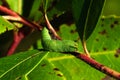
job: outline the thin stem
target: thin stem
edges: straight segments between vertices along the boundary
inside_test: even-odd
[[[87,56],[90,57],[90,55],[88,51],[86,46],[86,42],[84,41],[82,42],[84,51]]]
[[[106,74],[119,80],[120,80],[120,73],[116,71],[111,69],[108,67],[103,65],[91,58],[86,55],[80,53],[74,52],[75,53],[70,53],[73,55],[79,59],[80,59],[88,64],[92,67],[93,67],[98,70]]]
[[[54,29],[50,23],[46,13],[45,12],[44,18],[45,16],[46,23],[49,30],[51,30],[51,31],[56,38],[60,40],[61,40],[61,39]]]

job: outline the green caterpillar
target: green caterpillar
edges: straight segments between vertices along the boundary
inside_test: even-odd
[[[76,42],[69,40],[55,40],[51,39],[51,35],[50,37],[48,29],[44,27],[42,31],[41,35],[42,33],[41,37],[42,35],[42,39],[41,42],[42,40],[42,45],[44,49],[44,50],[58,52],[73,52],[78,51],[78,44]]]

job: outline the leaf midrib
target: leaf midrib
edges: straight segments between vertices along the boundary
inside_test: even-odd
[[[1,78],[5,75],[16,67],[23,63],[24,62],[28,60],[34,56],[38,55],[40,52],[37,53],[32,55],[24,59],[9,69],[1,75],[0,74],[0,78]]]

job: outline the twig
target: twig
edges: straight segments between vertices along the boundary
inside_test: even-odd
[[[84,54],[79,53],[75,52],[71,53],[69,54],[71,54],[78,58],[79,59],[80,59],[88,64],[92,67],[108,75],[117,79],[118,80],[120,80],[120,73],[114,70],[110,69],[110,68],[103,65],[91,58]]]
[[[14,31],[13,33],[14,37],[13,35],[13,41],[10,47],[7,52],[7,56],[12,55],[15,51],[17,47],[23,38],[25,38],[32,30],[33,29],[28,29],[27,27],[27,30],[24,26],[23,28],[19,29],[19,31]]]
[[[9,18],[11,16],[17,18],[15,19],[20,21],[19,22],[23,23],[23,24],[28,26],[29,27],[34,28],[32,29],[42,30],[42,26],[38,25],[35,24],[26,19],[15,12],[5,7],[0,5],[0,11],[3,12],[4,12],[4,13],[9,15]],[[11,19],[13,19],[12,17]]]
[[[12,43],[9,49],[8,50],[7,54],[8,56],[13,54],[17,47],[20,42],[24,37],[23,33],[19,32],[18,34],[18,32],[14,32],[14,38]]]
[[[51,31],[56,38],[60,40],[61,40],[61,39],[54,29],[50,23],[46,13],[44,15],[48,29],[51,30]]]
[[[86,41],[82,41],[84,51],[87,56],[90,57],[90,55],[87,49],[86,45]]]

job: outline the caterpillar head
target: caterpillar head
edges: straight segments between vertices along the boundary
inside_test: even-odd
[[[45,27],[44,27],[41,34],[42,34],[42,40],[51,40],[51,37],[47,28]]]

